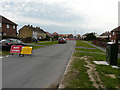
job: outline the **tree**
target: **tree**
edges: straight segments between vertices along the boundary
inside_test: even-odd
[[[84,39],[88,41],[91,40],[95,40],[96,38],[96,37],[93,33],[88,33],[90,34],[87,34],[86,38]]]

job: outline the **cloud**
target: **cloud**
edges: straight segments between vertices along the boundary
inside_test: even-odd
[[[48,27],[45,29],[53,28],[50,30],[54,29],[58,30],[58,32],[64,31],[62,32],[74,32],[75,28],[76,29],[78,33],[83,32],[85,33],[86,32],[94,31],[100,33],[104,32],[105,31],[109,31],[117,27],[118,12],[118,0],[95,0],[25,0],[27,1],[21,0],[22,1],[17,0],[13,1],[15,0],[8,1],[10,0],[4,0],[4,1],[0,7],[0,12],[2,9],[2,13],[0,13],[1,14],[17,22],[21,25],[22,24],[33,24],[45,27]],[[58,29],[59,27],[61,29]],[[58,28],[56,28],[57,26]]]

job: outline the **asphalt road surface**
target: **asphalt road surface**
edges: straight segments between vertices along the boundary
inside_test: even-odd
[[[20,57],[17,55],[15,55],[3,58],[2,61],[2,87],[5,88],[47,88],[53,85],[59,84],[60,80],[61,80],[62,76],[70,58],[75,47],[76,42],[74,41],[68,41],[67,44],[59,44],[47,47],[34,50],[34,55],[36,56],[28,56]]]

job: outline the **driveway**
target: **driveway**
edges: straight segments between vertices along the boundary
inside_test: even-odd
[[[59,83],[61,79],[65,69],[72,54],[72,53],[74,50],[76,42],[74,41],[68,41],[67,44],[59,44],[47,47],[34,50],[34,55],[36,56],[28,56],[20,57],[17,55],[10,56],[2,59],[2,84],[3,88],[47,88],[51,86],[51,85],[55,85],[59,84]]]

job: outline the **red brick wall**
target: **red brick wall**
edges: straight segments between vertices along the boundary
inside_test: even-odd
[[[114,32],[114,36],[113,36],[113,32],[111,32],[111,41],[114,40],[116,41],[117,38],[117,34],[118,32]],[[120,36],[118,36],[118,39],[120,39]],[[119,32],[120,33],[120,32]],[[120,34],[119,34],[120,35]]]
[[[15,25],[9,25],[9,28],[7,28],[7,24],[2,24],[2,32],[6,33],[6,36],[9,36],[16,37],[17,35],[17,27],[16,25],[14,30],[13,27]],[[16,36],[14,36],[14,35],[15,35]]]

